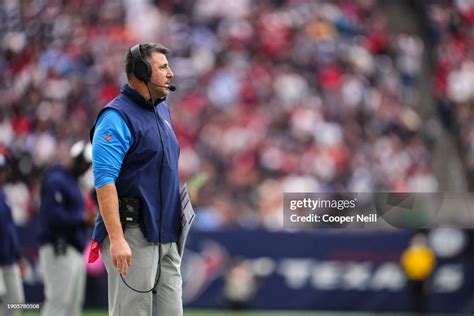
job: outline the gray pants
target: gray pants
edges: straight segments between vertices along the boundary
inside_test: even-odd
[[[182,281],[180,269],[181,260],[176,243],[162,244],[161,263],[161,275],[156,289],[158,293],[138,293],[130,289],[123,283],[117,270],[112,264],[110,254],[110,244],[108,236],[101,245],[101,251],[108,274],[108,284],[109,316],[179,316],[183,315],[182,302]],[[139,227],[135,228],[126,228],[125,237],[132,251],[132,265],[128,270],[128,276],[123,278],[132,287],[138,290],[149,290],[155,284],[158,268],[159,245],[150,243],[145,239]]]
[[[14,264],[0,267],[0,316],[11,316],[18,315],[18,311],[14,309],[7,309],[7,304],[24,303],[24,292],[21,277],[20,271],[17,263]]]
[[[63,315],[80,316],[84,299],[85,283],[86,279],[85,262],[84,255],[71,246],[67,246],[65,255],[55,255],[52,244],[47,244],[39,248],[39,255],[40,265],[44,275],[45,295],[45,301],[42,310],[41,315],[46,316],[65,316]]]

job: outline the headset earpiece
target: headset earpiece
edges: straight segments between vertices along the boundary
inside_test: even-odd
[[[133,68],[134,74],[136,78],[147,83],[150,81],[152,70],[152,68],[149,62],[145,59],[143,57],[140,50],[142,45],[138,44],[134,46],[130,49],[130,50],[133,61]]]

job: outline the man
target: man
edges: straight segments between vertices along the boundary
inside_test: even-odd
[[[20,246],[16,230],[14,224],[10,207],[7,201],[7,197],[3,189],[3,185],[6,181],[8,170],[8,162],[5,155],[0,154],[0,315],[17,315],[17,310],[8,308],[7,304],[15,304],[24,302],[24,294],[20,270],[21,263],[20,258]]]
[[[65,166],[57,165],[50,168],[44,173],[41,190],[41,203],[39,211],[40,231],[39,240],[40,244],[39,255],[40,265],[44,274],[45,298],[42,315],[49,316],[80,315],[84,298],[86,272],[83,254],[87,239],[87,226],[93,224],[96,216],[95,212],[86,212],[84,199],[78,183],[79,177],[83,175],[90,167],[92,159],[91,146],[80,140],[71,147],[69,161]]]
[[[179,145],[172,126],[169,107],[165,102],[166,96],[175,89],[170,83],[173,75],[167,60],[168,49],[158,43],[133,46],[125,55],[125,69],[129,83],[122,86],[120,94],[101,111],[91,132],[93,148],[93,171],[100,211],[93,234],[93,240],[99,243],[108,274],[109,315],[146,315],[175,316],[182,315],[182,280],[180,272],[181,259],[177,244],[180,228],[180,210],[178,165]],[[91,249],[98,249],[97,243]]]

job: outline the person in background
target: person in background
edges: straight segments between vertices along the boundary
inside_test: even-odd
[[[39,212],[40,230],[39,239],[40,243],[39,256],[40,265],[44,273],[45,295],[45,300],[42,312],[43,316],[71,316],[80,315],[84,298],[84,294],[86,274],[83,252],[88,238],[87,229],[95,221],[96,213],[86,211],[84,199],[78,181],[81,176],[91,167],[92,153],[91,146],[80,140],[71,147],[69,161],[65,166],[61,165],[53,166],[44,173],[41,190],[41,203]]]
[[[249,263],[242,258],[237,258],[230,268],[228,272],[225,276],[224,292],[225,306],[232,310],[242,310],[249,309],[251,304],[257,293],[258,287],[258,283]]]
[[[8,304],[24,303],[24,292],[21,277],[21,272],[23,265],[21,260],[20,247],[19,241],[13,219],[11,209],[7,200],[7,197],[3,189],[3,185],[7,179],[8,171],[8,163],[7,158],[4,154],[0,154],[0,315],[11,316],[19,314],[16,309],[8,309]]]

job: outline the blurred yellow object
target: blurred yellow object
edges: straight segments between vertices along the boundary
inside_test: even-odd
[[[431,249],[424,245],[412,245],[406,249],[402,255],[401,262],[403,268],[407,277],[411,280],[421,281],[427,279],[432,272],[434,268],[435,262],[435,258]]]
[[[208,174],[205,172],[199,172],[199,173],[192,177],[188,182],[188,188],[189,194],[192,200],[196,199],[196,196],[200,188],[206,183],[209,178]]]
[[[199,173],[192,177],[188,182],[188,186],[189,190],[194,190],[196,191],[200,189],[207,181],[209,177],[208,176],[206,172],[199,172]]]

